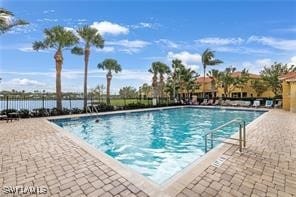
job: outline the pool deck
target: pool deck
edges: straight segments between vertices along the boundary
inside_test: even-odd
[[[221,145],[213,150],[181,172],[164,185],[159,186],[149,181],[145,178],[112,159],[101,152],[96,150],[69,133],[49,123],[44,118],[26,119],[9,123],[0,120],[0,196],[13,196],[4,193],[3,187],[12,186],[38,186],[47,188],[47,194],[37,196],[177,196],[181,197],[186,196],[190,197],[199,196],[296,196],[296,114],[279,110],[271,110],[258,118],[247,127],[247,146],[243,153],[239,153],[236,146],[228,145]],[[220,166],[216,167],[211,164],[221,156],[227,158]]]

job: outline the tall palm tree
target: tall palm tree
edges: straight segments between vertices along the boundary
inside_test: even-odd
[[[84,42],[84,49],[77,47],[73,48],[72,53],[80,55],[84,55],[84,64],[85,62],[84,71],[84,109],[86,112],[87,102],[87,83],[88,69],[88,65],[89,61],[90,53],[91,46],[94,46],[98,48],[103,48],[104,46],[104,41],[102,37],[98,32],[98,30],[87,25],[76,30],[78,34]]]
[[[169,74],[170,73],[170,69],[166,64],[159,62],[158,65],[158,71],[160,76],[159,79],[160,79],[159,81],[159,85],[160,97],[163,97],[163,91],[165,83],[164,82],[164,76],[165,74]]]
[[[184,69],[185,69],[185,67],[182,63],[182,61],[178,59],[174,59],[173,61],[172,59],[172,64],[173,72],[171,78],[172,78],[173,88],[173,97],[175,100],[176,96],[176,90],[179,82],[180,76],[181,71]]]
[[[8,31],[12,28],[16,26],[26,25],[29,23],[24,20],[20,19],[16,19],[14,18],[14,14],[10,11],[6,9],[2,8],[0,8],[0,34],[2,34]]]
[[[112,71],[114,71],[116,73],[121,72],[122,69],[121,66],[116,60],[112,59],[105,59],[105,60],[97,65],[98,69],[106,70],[108,71],[106,75],[107,81],[107,104],[110,105],[110,89],[112,77]]]
[[[215,55],[214,54],[215,52],[209,49],[207,49],[203,52],[202,57],[202,62],[204,71],[203,82],[203,97],[205,97],[205,82],[206,70],[207,66],[212,66],[223,63],[224,62],[218,59],[215,59]]]
[[[56,68],[56,90],[57,104],[57,108],[60,112],[62,109],[62,101],[61,80],[61,75],[63,60],[64,60],[62,51],[65,49],[69,49],[71,47],[75,45],[79,42],[79,38],[76,36],[70,31],[64,29],[64,27],[60,26],[56,26],[49,29],[44,29],[45,39],[41,41],[35,41],[33,44],[33,49],[37,51],[41,49],[45,49],[52,48],[56,49],[55,55],[54,56]]]
[[[153,94],[153,98],[156,99],[157,95],[157,91],[158,81],[157,83],[158,78],[159,68],[159,63],[161,62],[153,62],[150,69],[148,71],[153,74],[152,81]]]

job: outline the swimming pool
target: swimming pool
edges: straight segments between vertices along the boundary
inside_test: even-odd
[[[186,107],[180,108],[157,110],[141,112],[124,113],[108,115],[103,115],[99,117],[99,123],[94,122],[98,117],[83,117],[76,119],[57,119],[52,121],[85,141],[98,149],[157,183],[162,184],[175,174],[183,169],[195,160],[205,154],[204,149],[204,134],[208,131],[236,118],[242,118],[248,123],[260,116],[264,112],[256,111],[248,111],[219,109],[197,108]],[[219,131],[219,135],[227,137],[237,131],[237,124],[232,124]],[[214,146],[218,145],[215,142]]]

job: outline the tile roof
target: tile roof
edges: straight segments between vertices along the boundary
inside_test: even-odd
[[[295,81],[296,79],[296,72],[290,72],[280,77],[280,80],[293,81]]]

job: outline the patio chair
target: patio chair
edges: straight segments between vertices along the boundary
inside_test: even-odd
[[[251,105],[251,101],[242,101],[242,105],[240,106],[246,107],[250,107]]]
[[[8,123],[9,119],[12,123],[13,118],[11,118],[6,115],[0,115],[0,120],[6,120]]]
[[[227,100],[223,101],[221,105],[226,106],[227,106],[231,105],[231,101],[230,100]]]
[[[213,104],[214,105],[219,105],[220,104],[220,100],[216,100]]]
[[[204,99],[202,103],[199,104],[201,105],[207,105],[207,99]]]
[[[257,108],[258,107],[260,106],[260,101],[259,100],[255,100],[252,106]]]
[[[273,106],[276,108],[281,108],[282,106],[282,101],[280,100]]]
[[[213,105],[214,102],[213,99],[209,99],[207,103],[205,104],[208,105]]]
[[[266,100],[265,107],[270,108],[273,106],[273,100]]]

